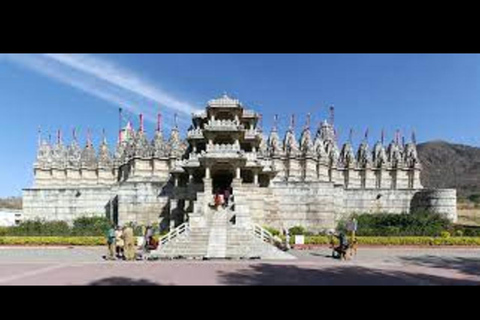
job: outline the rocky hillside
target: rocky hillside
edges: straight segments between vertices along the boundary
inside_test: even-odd
[[[423,169],[421,176],[422,183],[425,187],[442,188],[456,188],[459,197],[464,198],[474,194],[480,194],[480,148],[463,145],[453,144],[442,141],[433,141],[418,145],[418,152]]]
[[[10,197],[8,198],[0,198],[0,208],[5,209],[13,209],[18,210],[22,209],[22,198],[20,197]]]

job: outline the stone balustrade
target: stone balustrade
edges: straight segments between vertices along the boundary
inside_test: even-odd
[[[188,131],[187,135],[188,139],[202,139],[204,138],[203,131],[202,129],[198,128],[194,129],[192,129]]]
[[[243,117],[248,118],[246,117],[251,118],[256,117],[256,113],[252,110],[245,110],[244,108],[243,113]]]
[[[240,146],[241,145],[237,144],[233,143],[235,144],[219,144],[207,145],[206,150],[207,152],[220,153],[228,153],[239,152],[241,151]]]
[[[249,140],[253,139],[257,139],[255,138],[259,137],[259,131],[255,129],[249,129],[245,131],[245,139]]]
[[[205,124],[205,129],[208,130],[217,131],[215,130],[222,131],[234,131],[243,130],[245,126],[241,125],[240,125],[239,121],[235,120],[216,120],[210,119],[206,125]]]

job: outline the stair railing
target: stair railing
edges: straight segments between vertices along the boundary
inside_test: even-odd
[[[268,231],[259,225],[257,224],[253,224],[253,230],[254,236],[263,241],[272,244],[274,244],[273,235]]]
[[[185,222],[165,235],[159,239],[159,246],[163,246],[172,240],[185,233],[190,231],[190,226],[188,222]]]

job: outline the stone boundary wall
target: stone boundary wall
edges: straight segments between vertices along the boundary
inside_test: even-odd
[[[425,210],[443,215],[453,222],[457,222],[456,201],[456,189],[439,189],[435,190],[423,189],[412,190],[408,189],[365,189],[361,190],[355,189],[344,189],[342,185],[335,185],[331,183],[315,182],[311,183],[299,182],[277,182],[269,188],[258,188],[240,191],[242,202],[247,204],[253,221],[261,225],[282,229],[300,225],[311,231],[316,232],[335,228],[339,220],[345,218],[354,213],[390,213],[394,214],[409,213],[415,210]]]
[[[135,222],[138,224],[149,224],[156,225],[161,220],[168,217],[168,205],[169,199],[168,194],[164,194],[162,191],[165,186],[165,183],[124,183],[118,192],[118,211],[119,223],[123,224],[131,222]]]
[[[111,188],[93,188],[84,187],[80,188],[56,189],[23,189],[23,220],[43,219],[48,220],[61,220],[70,223],[77,218],[84,216],[105,216],[110,213],[110,209],[109,202],[116,193],[116,190]]]
[[[457,222],[456,199],[456,189],[429,189],[407,190],[384,190],[380,189],[364,190],[350,190],[346,189],[344,200],[344,215],[347,216],[352,213],[390,213],[394,214],[407,213],[417,210],[425,210],[434,213],[438,213],[444,216],[453,222]]]

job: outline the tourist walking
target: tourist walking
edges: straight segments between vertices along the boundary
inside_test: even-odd
[[[223,206],[228,207],[230,196],[230,192],[228,188],[227,188],[224,193],[224,197],[225,205]]]
[[[117,258],[121,259],[125,259],[124,250],[124,246],[123,231],[121,227],[119,226],[117,226],[117,228],[115,232],[115,241]]]
[[[153,235],[153,229],[151,225],[148,225],[145,232],[144,239],[144,244],[143,249],[144,247],[144,252],[149,252],[149,246],[150,246]]]
[[[115,260],[115,230],[113,225],[111,225],[107,232],[107,240],[108,254],[107,259],[111,260]]]
[[[127,261],[131,261],[135,259],[135,241],[132,227],[128,226],[123,231],[125,251],[125,257]]]

